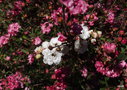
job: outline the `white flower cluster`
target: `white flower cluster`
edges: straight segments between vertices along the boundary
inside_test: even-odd
[[[88,27],[83,25],[82,23],[81,25],[83,29],[81,32],[80,37],[84,40],[88,39],[90,36],[91,31],[92,30],[88,31]]]
[[[101,37],[102,33],[101,31],[94,32],[93,30],[89,30],[87,26],[85,26],[82,24],[81,23],[82,29],[81,34],[78,36],[81,37],[77,39],[74,44],[75,46],[75,51],[79,54],[83,54],[86,50],[87,52],[87,39],[90,38],[90,35],[91,37],[90,41],[91,39],[91,43],[95,43],[96,42],[96,38],[99,37]],[[80,38],[81,38],[81,39],[80,40]]]
[[[49,65],[56,64],[56,65],[60,63],[61,60],[63,55],[68,52],[69,48],[68,50],[67,46],[62,45],[62,42],[58,40],[58,37],[55,37],[51,39],[50,42],[46,41],[42,43],[42,46],[40,46],[35,49],[35,53],[40,53],[41,52],[43,56],[43,61],[44,63]]]
[[[90,36],[91,30],[89,31],[87,26],[85,26],[82,24],[81,23],[82,29],[81,34],[78,36],[81,37],[77,39],[74,44],[75,48],[74,48],[77,53],[79,54],[83,54],[87,49],[87,43],[86,38],[87,40]],[[81,38],[81,39],[80,40],[80,38]]]

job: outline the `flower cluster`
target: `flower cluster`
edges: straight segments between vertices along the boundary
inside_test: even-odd
[[[17,23],[13,23],[9,25],[8,29],[8,33],[0,37],[0,47],[3,47],[3,45],[7,44],[9,40],[11,37],[12,36],[16,36],[19,31],[19,29],[22,27]]]
[[[25,87],[24,84],[26,83],[30,83],[30,82],[29,78],[25,77],[24,78],[20,72],[16,72],[16,73],[8,76],[4,79],[1,79],[0,82],[0,89],[3,90],[3,89],[7,90],[9,90],[7,89],[12,90],[20,88],[24,88]]]
[[[115,68],[111,69],[108,67],[104,67],[104,64],[100,61],[96,61],[95,66],[97,71],[103,74],[103,75],[107,75],[106,76],[114,78],[120,76],[121,72],[122,74],[121,70],[126,66],[126,62],[125,61],[121,61]]]
[[[82,90],[86,89],[91,90],[103,90],[101,89],[110,90],[115,90],[121,89],[126,90],[127,86],[127,22],[127,0],[42,0],[0,0],[0,67],[0,90],[15,90],[19,89],[30,90],[46,90]],[[23,77],[27,75],[29,77]]]
[[[55,64],[59,64],[61,61],[62,57],[64,54],[63,50],[64,52],[65,50],[64,44],[63,46],[62,44],[63,42],[59,41],[64,39],[61,39],[62,38],[66,38],[61,36],[59,37],[55,37],[50,40],[50,42],[46,41],[45,40],[42,44],[42,46],[37,47],[35,50],[36,54],[37,52],[39,56],[39,53],[42,53],[43,57],[43,62],[46,64],[50,65]],[[60,38],[60,40],[58,39]]]
[[[77,14],[84,14],[87,10],[89,5],[84,1],[82,0],[60,0],[60,2],[66,6],[69,10],[70,14],[76,15]]]

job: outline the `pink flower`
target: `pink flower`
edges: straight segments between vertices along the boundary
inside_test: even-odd
[[[32,1],[30,0],[26,0],[27,3],[30,3]]]
[[[8,56],[4,59],[8,61],[12,58],[9,56]]]
[[[22,6],[26,5],[21,1],[15,1],[14,4],[15,9],[22,10]]]
[[[55,82],[54,85],[50,86],[46,86],[46,88],[45,86],[46,90],[65,90],[67,88],[67,84],[66,86],[65,82]]]
[[[70,7],[73,3],[75,1],[71,0],[59,0],[61,3],[68,7]]]
[[[126,44],[127,42],[126,38],[125,40],[124,38],[121,42],[121,44]]]
[[[35,37],[37,38],[34,38],[33,43],[35,45],[39,45],[42,41],[39,37]]]
[[[12,36],[16,36],[18,34],[16,33],[20,31],[18,30],[22,27],[17,23],[13,23],[9,25],[8,30],[8,34],[10,34]]]
[[[62,42],[63,42],[68,38],[66,37],[60,32],[58,33],[57,34],[59,38],[57,39]]]
[[[74,0],[76,1],[72,0],[61,0],[59,1],[63,4],[69,9],[70,13],[74,15],[79,14],[83,14],[87,11],[88,7],[88,4],[83,0]]]
[[[46,22],[43,24],[41,24],[41,29],[43,34],[48,34],[50,32],[52,27],[53,27],[53,24]]]
[[[30,81],[27,77],[23,77],[21,73],[20,72],[16,72],[16,73],[8,76],[4,79],[1,79],[0,82],[1,80],[0,84],[0,88],[2,88],[0,90],[12,90],[19,89],[20,87],[20,89],[23,88],[24,88],[25,81],[26,82],[30,82]]]
[[[88,72],[86,68],[85,67],[81,70],[82,74],[80,74],[84,77],[88,76],[87,75],[87,71]]]
[[[120,76],[120,75],[122,72],[122,70],[125,66],[126,65],[124,61],[121,62],[117,65],[115,65],[117,66],[111,69],[109,69],[109,66],[105,67],[104,68],[104,64],[100,61],[96,61],[95,66],[96,70],[104,75],[108,76],[106,77],[110,77],[114,78]]]
[[[7,44],[9,40],[10,36],[11,35],[6,34],[0,37],[0,47],[3,47],[3,45]]]
[[[2,3],[2,0],[0,0],[0,3]]]
[[[103,44],[102,47],[105,52],[110,53],[114,53],[116,50],[116,45],[113,43],[112,43],[107,42]]]
[[[115,16],[116,15],[112,12],[114,11],[108,11],[106,22],[108,22],[112,24],[114,20]]]
[[[31,64],[34,62],[34,55],[33,54],[29,54],[28,57],[28,63]]]
[[[127,63],[125,61],[121,61],[118,66],[120,68],[124,68],[125,67]]]
[[[54,74],[52,74],[51,78],[54,79],[58,79],[56,80],[62,81],[67,77],[69,76],[70,72],[70,68],[66,67],[62,68],[56,69],[54,70]]]

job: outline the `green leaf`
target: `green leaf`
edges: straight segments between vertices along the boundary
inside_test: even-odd
[[[127,55],[124,54],[126,53],[122,53],[118,55],[120,56],[116,57],[118,58],[116,59],[123,60],[127,59]]]

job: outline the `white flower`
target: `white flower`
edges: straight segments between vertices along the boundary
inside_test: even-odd
[[[39,47],[36,47],[34,51],[36,52],[34,53],[41,53],[43,49],[40,45]]]
[[[46,41],[42,43],[42,48],[48,48],[49,46],[50,45],[48,41]]]
[[[57,51],[56,48],[54,48],[51,50],[50,51],[47,47],[47,49],[44,49],[42,52],[43,56],[44,54],[43,61],[44,63],[50,65],[55,64],[59,64],[62,58],[63,53],[62,55],[62,53]]]
[[[102,36],[102,32],[101,31],[97,31],[98,37],[101,37]]]
[[[81,25],[83,29],[81,32],[80,37],[85,40],[89,38],[90,36],[90,32],[88,31],[88,27],[83,25],[84,24]]]
[[[91,34],[93,38],[97,38],[98,34],[96,32],[92,32]]]
[[[83,54],[86,50],[87,52],[87,41],[85,40],[76,40],[75,43],[75,48],[74,48],[77,53],[78,51],[78,54]]]
[[[54,64],[59,64],[62,58],[62,56],[63,54],[57,51],[56,50],[53,54],[53,60]]]
[[[41,58],[42,55],[40,54],[38,54],[34,57],[37,59]]]
[[[91,43],[95,43],[96,41],[96,39],[91,39]]]
[[[51,50],[47,48],[43,50],[42,53],[44,56],[50,54],[51,52]]]
[[[57,37],[53,38],[50,40],[50,44],[53,48],[54,47],[58,45],[61,45],[63,43],[57,39],[59,38]]]

